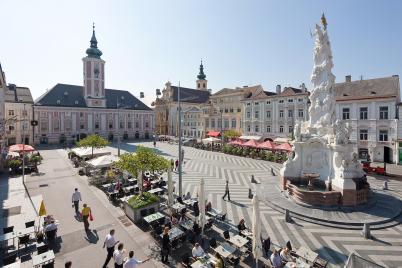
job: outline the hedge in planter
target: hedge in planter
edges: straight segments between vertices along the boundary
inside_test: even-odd
[[[135,209],[138,209],[146,206],[150,204],[155,203],[159,201],[159,197],[156,195],[151,193],[145,192],[143,192],[142,195],[136,195],[132,197],[127,201],[130,206]]]

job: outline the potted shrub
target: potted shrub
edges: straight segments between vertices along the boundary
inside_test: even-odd
[[[15,174],[22,165],[22,160],[18,159],[12,159],[8,160],[7,164],[10,169],[11,169],[11,173]]]
[[[131,219],[133,222],[137,222],[141,220],[145,216],[151,214],[151,211],[155,212],[159,210],[160,198],[156,195],[152,193],[144,192],[141,194],[135,195],[126,201],[123,202],[123,208],[127,217]]]

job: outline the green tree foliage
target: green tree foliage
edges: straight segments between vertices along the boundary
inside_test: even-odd
[[[240,137],[240,133],[238,131],[234,130],[230,129],[232,130],[226,130],[223,135],[224,135],[224,138],[227,139],[232,139]]]
[[[102,148],[107,146],[108,145],[108,141],[100,136],[101,135],[93,134],[95,135],[90,135],[83,139],[78,142],[77,145],[79,147],[91,147],[92,149],[92,153],[91,157],[93,157],[93,154],[94,148]]]

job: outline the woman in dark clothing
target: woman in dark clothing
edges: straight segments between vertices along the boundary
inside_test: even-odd
[[[269,258],[270,245],[271,245],[270,237],[269,237],[263,241],[263,248],[265,253],[268,258]]]
[[[170,249],[170,244],[169,231],[169,227],[165,227],[164,229],[162,241],[162,246],[161,250],[162,262],[164,263],[168,263],[168,257]]]
[[[243,219],[241,219],[238,225],[238,228],[239,232],[240,232],[247,229],[245,225],[245,220]]]

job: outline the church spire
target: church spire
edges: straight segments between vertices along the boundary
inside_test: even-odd
[[[90,42],[90,49],[89,47],[86,51],[86,55],[87,53],[88,57],[97,58],[101,58],[99,57],[103,54],[102,53],[98,48],[97,43],[98,45],[98,42],[95,35],[95,25],[93,22],[93,31],[92,36]]]
[[[204,69],[203,71],[204,68],[202,63],[202,59],[201,62],[199,69],[200,70],[198,75],[197,76],[198,79],[201,80],[205,80],[206,76],[204,73]]]

